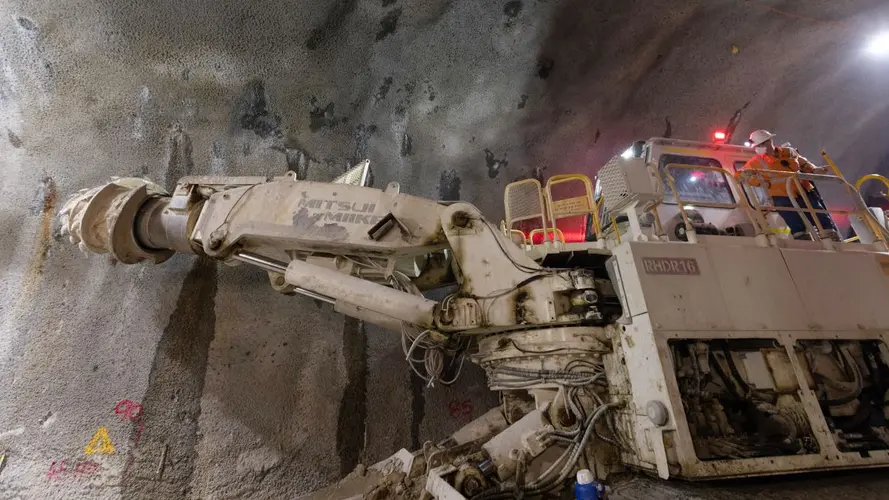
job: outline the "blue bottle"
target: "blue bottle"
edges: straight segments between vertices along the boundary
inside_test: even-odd
[[[587,469],[582,469],[577,472],[574,491],[576,500],[597,500],[604,499],[605,486],[600,482],[596,481],[591,471]]]

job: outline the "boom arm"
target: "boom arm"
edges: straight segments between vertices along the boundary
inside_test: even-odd
[[[600,396],[586,397],[576,392],[581,385],[603,392],[593,384],[604,375],[603,356],[615,331],[608,320],[599,309],[598,293],[615,294],[594,277],[592,268],[554,269],[540,266],[482,216],[474,206],[464,203],[446,204],[400,193],[396,183],[382,190],[347,184],[300,181],[291,173],[271,179],[256,177],[188,177],[181,179],[172,194],[142,179],[121,179],[78,193],[66,203],[61,213],[64,229],[83,251],[109,253],[122,263],[162,262],[178,251],[232,263],[247,263],[267,271],[273,289],[285,293],[298,293],[331,303],[338,312],[401,332],[404,353],[410,367],[427,382],[455,380],[471,346],[473,360],[487,371],[492,388],[505,391],[502,410],[482,418],[460,437],[429,450],[442,456],[429,462],[427,491],[444,477],[468,497],[512,476],[525,477],[525,467],[553,443],[554,431],[573,432],[573,441],[558,460],[565,464],[540,475],[529,491],[553,489],[571,473],[598,417],[618,402],[601,405],[595,413],[582,413],[580,407],[592,407]],[[450,286],[450,291],[441,302],[424,297],[422,290]],[[535,410],[528,412],[529,402],[516,392],[532,389]],[[447,468],[459,458],[467,466],[458,471]]]
[[[118,261],[130,264],[144,261],[163,262],[175,252],[187,252],[229,262],[245,262],[266,269],[274,289],[287,293],[300,293],[334,304],[337,311],[396,330],[404,323],[443,334],[488,333],[546,325],[572,325],[596,315],[594,304],[581,301],[584,291],[594,287],[592,276],[581,270],[563,271],[542,268],[492,226],[471,204],[446,204],[400,193],[396,183],[383,190],[345,184],[300,181],[291,173],[269,180],[259,177],[188,177],[181,179],[172,195],[142,179],[117,179],[108,184],[76,194],[62,210],[64,229],[83,250],[112,254]],[[423,297],[419,290],[457,284],[457,291],[439,303]]]

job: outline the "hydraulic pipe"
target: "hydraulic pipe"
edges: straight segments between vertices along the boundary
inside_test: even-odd
[[[285,278],[287,283],[319,294],[363,308],[388,317],[426,328],[434,328],[434,312],[438,303],[428,299],[344,274],[338,271],[310,264],[300,260],[294,260],[286,267]]]
[[[399,332],[403,324],[400,320],[363,308],[342,300],[337,300],[331,297],[319,294],[303,288],[294,286],[293,292],[334,305],[334,311],[349,316]],[[286,273],[287,267],[285,263],[271,259],[249,252],[238,252],[233,255],[234,259],[259,267],[265,270],[282,274]]]
[[[267,271],[276,272],[283,274],[286,272],[287,268],[284,263],[255,254],[248,252],[238,252],[233,255],[234,259],[259,267]],[[337,301],[330,297],[307,290],[299,287],[295,287],[294,292],[328,303],[333,304]]]

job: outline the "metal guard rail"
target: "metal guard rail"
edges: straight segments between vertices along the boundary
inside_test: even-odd
[[[816,214],[830,214],[853,215],[859,217],[866,223],[873,234],[874,240],[880,242],[885,247],[889,232],[879,224],[869,211],[857,188],[841,177],[834,175],[815,174],[811,173],[779,171],[763,169],[748,170],[761,183],[765,181],[770,182],[767,176],[773,178],[785,178],[787,195],[793,207],[776,207],[770,194],[769,198],[772,202],[772,206],[764,206],[760,205],[756,196],[747,188],[756,187],[749,184],[749,180],[740,180],[748,199],[754,203],[756,211],[760,213],[790,211],[798,213],[809,232],[816,241],[821,241],[820,234],[824,230]],[[853,211],[820,209],[814,208],[800,180],[812,182],[827,181],[837,183],[843,186],[858,209]],[[793,194],[794,186],[806,205],[806,209],[799,206]],[[806,215],[811,216],[811,222]]]
[[[884,176],[877,174],[868,174],[863,176],[856,182],[855,187],[860,193],[861,187],[866,181],[871,180],[876,180],[882,182],[889,190],[889,180]],[[886,195],[884,192],[884,196]]]
[[[590,180],[588,176],[580,174],[558,174],[550,177],[545,186],[544,195],[546,211],[550,219],[551,229],[557,229],[556,219],[574,216],[587,215],[592,218],[592,228],[598,242],[602,237],[602,229],[598,214],[598,204],[593,195],[593,188]],[[582,183],[585,192],[583,197],[587,206],[585,210],[576,213],[570,212],[557,214],[555,208],[555,202],[552,195],[552,186],[573,181]],[[547,235],[545,232],[545,241]]]

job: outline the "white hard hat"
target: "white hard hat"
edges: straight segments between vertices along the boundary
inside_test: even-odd
[[[775,137],[775,135],[770,132],[766,130],[757,130],[751,133],[749,140],[751,146],[757,146]]]

